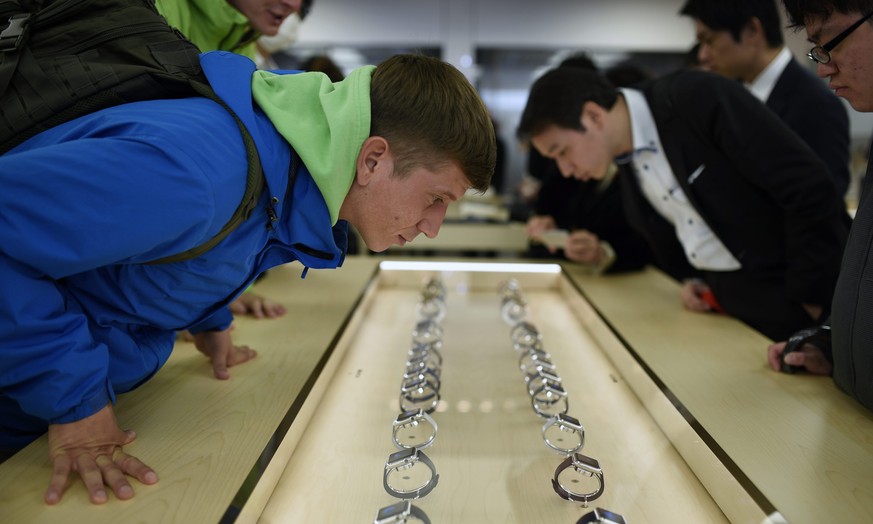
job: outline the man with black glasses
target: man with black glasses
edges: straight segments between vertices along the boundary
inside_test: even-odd
[[[834,182],[837,194],[842,198],[846,195],[850,182],[850,143],[848,114],[844,105],[824,84],[816,75],[798,61],[784,44],[783,31],[776,0],[687,0],[679,13],[694,19],[696,37],[699,44],[698,58],[702,68],[732,79],[741,81],[746,88],[769,108],[806,142],[826,165]]]
[[[869,163],[856,216],[849,235],[835,292],[829,321],[823,326],[799,332],[786,341],[771,345],[768,349],[768,359],[773,370],[795,371],[799,368],[813,374],[832,375],[836,385],[869,409],[873,409],[873,326],[870,318],[873,308],[873,265],[870,261],[870,250],[873,243],[873,206],[870,177],[873,164]],[[806,28],[808,39],[814,45],[808,57],[816,62],[818,75],[829,80],[829,86],[839,96],[845,98],[856,111],[873,112],[873,1],[783,0],[792,25]]]

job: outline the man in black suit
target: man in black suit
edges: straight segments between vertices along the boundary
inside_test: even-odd
[[[698,57],[701,68],[742,82],[754,96],[763,102],[772,110],[811,147],[827,167],[834,181],[838,195],[844,198],[850,183],[850,144],[848,115],[844,105],[813,72],[800,65],[785,46],[778,9],[775,0],[688,0],[679,12],[694,19],[697,40],[699,44]]]
[[[846,234],[845,211],[824,165],[806,144],[738,83],[703,71],[679,71],[649,83],[641,89],[617,89],[597,73],[561,67],[547,73],[533,84],[518,130],[543,155],[556,160],[563,175],[585,180],[605,174],[610,161],[619,163],[624,202],[629,221],[648,240],[658,265],[677,279],[687,279],[682,290],[682,303],[689,309],[703,311],[718,309],[738,318],[771,338],[780,339],[821,319],[830,304]]]

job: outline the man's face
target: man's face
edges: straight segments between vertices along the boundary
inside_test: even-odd
[[[450,202],[460,199],[471,185],[464,174],[454,163],[432,170],[422,167],[413,168],[405,177],[394,176],[393,171],[376,173],[366,186],[355,185],[352,190],[358,192],[359,202],[357,216],[353,222],[370,250],[380,252],[394,245],[403,245],[423,233],[430,239],[437,236]]]
[[[735,40],[728,30],[713,30],[695,18],[695,30],[699,45],[698,58],[702,69],[710,71],[729,78],[742,80],[748,82],[755,79],[747,77],[754,75],[750,70],[755,57],[756,51],[749,38],[748,31],[741,31],[739,41]]]
[[[847,100],[854,109],[861,112],[873,112],[873,29],[869,20],[862,24],[830,51],[831,61],[826,64],[818,64],[816,71],[821,78],[829,78],[829,87],[834,90],[835,94]],[[843,14],[835,12],[826,19],[811,17],[805,20],[808,39],[813,45],[825,44],[863,17],[864,13]]]
[[[269,36],[276,35],[283,20],[293,13],[299,13],[302,4],[302,0],[229,0],[227,1],[248,18],[252,28],[261,33]]]
[[[613,159],[611,155],[602,130],[586,126],[586,131],[582,131],[551,125],[542,132],[530,138],[532,145],[544,156],[555,160],[562,175],[566,178],[574,178],[580,180],[600,180],[604,178]]]

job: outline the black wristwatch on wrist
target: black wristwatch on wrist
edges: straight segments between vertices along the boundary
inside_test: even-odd
[[[820,349],[824,356],[829,362],[833,363],[831,347],[831,330],[829,325],[824,325],[799,330],[788,339],[781,357],[781,371],[787,373],[794,373],[802,369],[801,367],[788,364],[785,361],[785,356],[793,352],[801,351],[803,344],[809,343]]]

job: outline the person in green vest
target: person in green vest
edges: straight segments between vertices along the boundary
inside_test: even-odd
[[[282,23],[286,18],[295,13],[303,20],[311,8],[313,0],[156,0],[156,8],[167,20],[170,25],[178,29],[204,52],[215,50],[231,51],[248,57],[254,60],[256,51],[255,42],[261,35],[273,36],[277,34]]]
[[[276,36],[283,22],[290,16],[296,14],[302,21],[311,9],[313,0],[156,0],[157,9],[170,25],[176,28],[204,52],[218,50],[231,51],[255,60],[257,52],[256,42],[261,35]],[[256,318],[275,318],[285,314],[285,307],[249,290],[230,304],[231,311],[236,315],[248,314]],[[190,335],[183,331],[183,338],[190,339]]]

